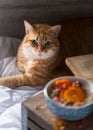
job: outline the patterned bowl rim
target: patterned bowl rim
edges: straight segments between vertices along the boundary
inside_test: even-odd
[[[85,104],[86,105],[74,107],[68,106],[67,107],[61,104],[59,104],[52,100],[48,94],[47,90],[48,88],[49,87],[50,87],[53,82],[59,79],[67,78],[68,79],[81,80],[86,83],[93,86],[93,83],[87,80],[80,77],[72,76],[60,76],[62,77],[55,78],[51,80],[46,84],[44,89],[43,92],[45,97],[46,97],[52,102],[56,105],[63,108],[68,109],[73,109],[73,110],[86,108],[87,107],[91,105],[93,105],[93,102]]]

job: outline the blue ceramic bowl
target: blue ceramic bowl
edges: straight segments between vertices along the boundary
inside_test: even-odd
[[[48,107],[54,114],[63,119],[67,120],[76,121],[74,120],[79,120],[86,117],[87,116],[93,112],[93,102],[91,103],[86,104],[86,105],[75,107],[71,108],[73,107],[67,106],[68,107],[61,105],[63,104],[59,104],[52,100],[49,95],[50,95],[52,85],[56,80],[65,78],[68,79],[73,80],[71,81],[76,81],[76,80],[80,81],[83,85],[83,87],[87,93],[87,97],[88,96],[93,92],[93,84],[90,82],[81,78],[80,78],[73,76],[66,76],[62,77],[56,78],[47,83],[44,90],[44,94],[46,102]]]

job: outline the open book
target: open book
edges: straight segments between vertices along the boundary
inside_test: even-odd
[[[76,76],[84,78],[92,81],[93,83],[93,54],[89,54],[87,55],[76,56],[72,57],[66,58],[66,64],[74,74]]]

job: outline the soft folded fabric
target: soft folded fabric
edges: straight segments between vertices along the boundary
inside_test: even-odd
[[[23,108],[22,103],[24,101],[29,98],[30,98],[35,94],[36,94],[42,90],[43,88],[43,86],[38,86],[34,88],[30,86],[22,86],[14,90],[15,89],[11,89],[6,86],[0,86],[0,130],[26,130],[27,128],[27,117],[26,108],[22,109]],[[0,38],[0,77],[11,75],[21,74],[20,73],[16,66],[16,55],[17,49],[21,41],[21,40],[15,38],[1,37]]]

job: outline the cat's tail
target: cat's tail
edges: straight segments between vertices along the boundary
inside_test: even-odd
[[[1,77],[0,78],[0,86],[3,85],[1,86],[6,86],[12,88],[16,88],[16,87],[25,85],[25,82],[24,75],[15,75],[15,76]]]

